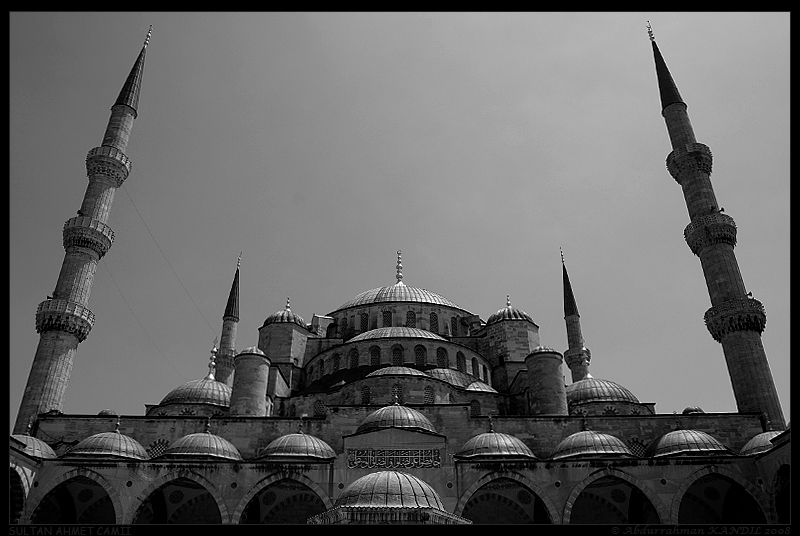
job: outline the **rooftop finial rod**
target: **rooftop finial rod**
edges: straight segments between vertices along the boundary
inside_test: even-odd
[[[240,252],[240,254],[237,260],[237,270],[239,270],[241,264],[241,260],[242,254],[244,252]]]
[[[290,299],[288,296],[287,298],[285,310],[290,310]]]
[[[396,275],[397,283],[395,284],[402,284],[403,275],[402,272],[401,254],[401,250],[397,250],[397,256]]]
[[[559,250],[560,249],[561,258],[562,262],[562,266],[564,263],[564,257],[562,248],[560,246]]]
[[[507,307],[511,307],[510,297],[511,296],[507,294]]]
[[[153,26],[151,24],[149,27],[148,33],[145,40],[144,44],[144,48],[146,48],[148,46],[151,36]]]
[[[652,29],[652,28],[649,21],[647,21],[647,29],[649,37],[651,41],[651,42],[656,40],[655,39]]]

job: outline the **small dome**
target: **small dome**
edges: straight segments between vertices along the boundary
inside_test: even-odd
[[[313,436],[302,433],[294,433],[282,436],[274,440],[267,446],[260,450],[257,458],[274,457],[315,458],[327,460],[335,458],[337,453],[325,442]]]
[[[560,355],[563,355],[559,351],[551,347],[541,345],[534,347],[531,352],[532,354],[539,353],[556,353]]]
[[[209,404],[224,407],[230,407],[231,388],[223,383],[207,377],[202,379],[190,381],[174,389],[165,396],[159,405],[178,404]]]
[[[490,432],[480,434],[469,439],[459,451],[454,455],[465,458],[488,457],[500,456],[536,458],[532,451],[519,439],[512,435],[494,432]]]
[[[117,431],[99,433],[91,436],[81,441],[66,453],[64,457],[102,457],[106,456],[144,460],[148,459],[148,454],[142,445],[135,440]]]
[[[24,451],[27,454],[33,457],[44,459],[56,458],[57,456],[53,449],[45,442],[37,438],[24,434],[14,434],[12,437],[25,444]]]
[[[494,393],[498,392],[493,388],[487,384],[481,381],[474,381],[466,386],[466,390],[473,391],[485,392]]]
[[[368,374],[367,377],[371,377],[387,375],[399,375],[422,376],[427,376],[427,374],[416,369],[400,366],[388,366],[376,370]]]
[[[209,457],[234,460],[242,460],[241,456],[238,450],[235,446],[225,439],[216,435],[206,432],[186,435],[172,443],[164,452],[162,456],[166,458],[176,458]]]
[[[436,432],[431,422],[425,415],[418,411],[398,404],[394,404],[379,409],[368,415],[357,429],[355,433],[359,433],[388,428],[400,428],[421,430],[431,432]]]
[[[98,416],[118,416],[118,414],[114,411],[110,409],[104,409],[97,413]]]
[[[446,368],[435,368],[424,371],[426,374],[434,378],[436,378],[446,382],[456,387],[465,388],[470,384],[475,381],[475,377],[467,373],[452,369]]]
[[[666,434],[652,442],[645,451],[644,457],[658,457],[678,454],[689,455],[730,454],[729,450],[717,440],[708,434],[704,432],[693,430],[676,430]]]
[[[246,354],[250,354],[263,355],[265,356],[264,352],[256,346],[251,346],[237,353],[237,355]]]
[[[745,456],[754,455],[771,450],[774,446],[770,440],[783,432],[777,431],[768,431],[756,435],[748,441],[740,451],[740,455]]]
[[[692,414],[705,413],[700,407],[696,406],[690,406],[685,408],[682,412],[682,414]]]
[[[566,387],[566,391],[567,401],[570,406],[582,404],[590,402],[627,402],[639,404],[639,400],[627,389],[616,383],[606,380],[599,379],[591,377],[588,377],[571,384]]]
[[[274,313],[266,318],[262,327],[274,323],[293,323],[307,329],[309,329],[303,318],[299,315],[291,311],[289,301],[287,298],[287,303],[285,309]]]
[[[424,481],[413,475],[398,471],[378,471],[359,478],[344,489],[335,502],[335,507],[371,507],[375,508],[388,507],[422,508],[430,507],[445,511],[443,503],[434,489]]]
[[[560,442],[551,456],[553,460],[561,459],[580,456],[593,456],[597,455],[606,456],[633,456],[628,447],[619,439],[611,435],[588,430],[572,434]]]
[[[490,315],[486,323],[487,326],[501,321],[512,320],[523,320],[535,324],[532,318],[526,313],[520,309],[511,306],[510,299],[511,298],[507,297],[507,306]]]
[[[444,338],[429,331],[417,328],[403,327],[387,327],[377,328],[357,335],[348,340],[348,343],[366,340],[388,338],[420,338],[447,341]]]

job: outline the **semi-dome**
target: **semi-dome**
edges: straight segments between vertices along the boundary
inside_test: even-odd
[[[627,389],[620,385],[611,381],[590,377],[588,377],[571,384],[566,387],[566,391],[567,401],[570,406],[593,402],[626,402],[639,404],[639,400]]]
[[[730,454],[730,451],[716,439],[704,432],[695,430],[675,430],[664,435],[654,441],[649,445],[644,454],[645,457],[657,457],[680,454],[685,455],[699,455]]]
[[[493,393],[497,393],[497,391],[493,388],[487,384],[481,381],[474,381],[466,386],[466,390]]]
[[[224,407],[230,407],[231,388],[224,383],[217,381],[212,378],[206,377],[206,378],[190,381],[174,389],[167,394],[159,405],[178,404],[207,404]]]
[[[487,326],[501,321],[510,320],[523,320],[535,324],[532,318],[526,313],[520,309],[511,306],[510,297],[507,295],[507,306],[490,315],[486,323]]]
[[[530,449],[519,439],[512,435],[492,431],[475,436],[468,440],[459,451],[454,454],[458,457],[472,459],[486,457],[523,457],[536,459],[536,457]]]
[[[209,432],[203,432],[201,433],[195,433],[184,436],[175,441],[163,452],[162,457],[167,458],[179,458],[210,457],[222,459],[237,460],[243,460],[238,450],[235,446],[225,439]]]
[[[24,451],[27,454],[33,457],[44,459],[49,459],[56,458],[57,456],[53,449],[45,442],[37,438],[24,434],[14,434],[11,437],[25,444]]]
[[[441,510],[445,510],[443,503],[434,489],[418,477],[399,471],[378,471],[364,476],[356,480],[344,489],[335,502],[334,507],[368,507],[377,508],[394,507],[417,508],[431,507]]]
[[[465,388],[470,384],[475,381],[475,377],[467,373],[448,368],[435,368],[426,370],[425,373],[431,377],[439,379],[457,387]]]
[[[405,327],[396,326],[398,327],[383,327],[374,329],[355,336],[348,340],[348,342],[354,342],[374,339],[391,338],[422,338],[435,340],[446,341],[443,337],[429,331],[417,328]]]
[[[139,460],[144,460],[148,459],[148,455],[143,446],[134,439],[123,434],[116,430],[111,432],[105,432],[96,434],[82,440],[64,455],[66,457],[106,457],[125,458]]]
[[[329,460],[336,457],[335,451],[324,441],[313,436],[301,432],[284,435],[274,440],[258,452],[258,458],[281,458],[285,457],[296,458],[315,458],[323,460]]]
[[[757,454],[768,451],[774,447],[774,444],[770,440],[781,433],[780,431],[768,431],[756,435],[747,442],[742,448],[739,455],[746,456]]]
[[[611,435],[588,430],[575,433],[567,437],[558,444],[551,456],[553,460],[582,456],[634,456],[629,448],[619,439]]]
[[[425,431],[430,432],[436,432],[430,420],[422,413],[414,409],[397,404],[393,404],[379,409],[367,416],[357,429],[355,433],[359,433],[388,428],[400,428]]]
[[[287,297],[287,303],[284,310],[278,311],[266,318],[262,327],[270,324],[279,323],[293,323],[307,329],[307,325],[301,316],[291,311],[289,300]]]
[[[399,375],[422,376],[428,376],[426,373],[409,367],[399,366],[387,366],[374,371],[368,374],[367,377],[371,377],[387,375]]]

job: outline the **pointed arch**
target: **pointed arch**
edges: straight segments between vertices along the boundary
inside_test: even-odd
[[[55,478],[49,477],[45,480],[39,480],[41,485],[31,491],[20,519],[20,524],[30,524],[32,515],[43,499],[45,499],[49,493],[70,480],[80,477],[84,477],[93,481],[103,489],[109,497],[114,511],[115,521],[116,525],[122,523],[124,518],[122,504],[118,493],[110,483],[100,474],[85,468],[76,468],[66,472]]]
[[[494,471],[484,475],[475,482],[462,494],[457,503],[453,512],[455,514],[461,516],[464,510],[464,508],[475,493],[492,481],[504,478],[512,480],[529,489],[543,502],[552,523],[559,524],[562,522],[558,511],[553,501],[540,486],[528,478],[515,472],[509,471]]]
[[[240,524],[242,516],[246,508],[252,499],[262,490],[282,480],[293,480],[306,486],[320,498],[324,504],[326,509],[333,508],[333,503],[323,489],[307,477],[303,475],[294,473],[290,474],[286,472],[276,472],[264,478],[256,483],[238,502],[231,515],[231,523]]]

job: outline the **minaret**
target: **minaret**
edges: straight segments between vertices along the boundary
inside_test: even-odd
[[[684,231],[684,237],[691,251],[700,258],[712,306],[705,314],[705,323],[713,338],[722,345],[737,405],[738,411],[765,414],[771,429],[780,430],[785,428],[784,418],[761,338],[766,322],[764,306],[746,290],[734,252],[737,230],[734,220],[720,209],[711,184],[712,158],[710,149],[705,145],[697,142],[687,113],[687,106],[683,101],[660,52],[648,22],[648,30],[653,50],[663,114],[673,150],[666,159],[667,169],[682,188],[690,219]]]
[[[591,355],[589,349],[584,346],[584,341],[581,330],[580,317],[565,265],[562,251],[561,255],[562,265],[562,274],[564,298],[564,310],[568,344],[568,348],[564,353],[564,358],[571,371],[573,383],[590,376],[588,372]]]
[[[235,347],[235,342],[239,317],[239,277],[241,258],[241,253],[237,262],[236,271],[223,317],[222,332],[219,351],[216,360],[216,380],[232,387],[233,383],[234,362],[234,358],[236,354]]]
[[[101,146],[90,150],[86,158],[88,185],[78,215],[66,221],[63,228],[63,245],[66,252],[53,294],[39,305],[36,312],[36,331],[41,334],[14,428],[14,433],[23,433],[30,419],[41,413],[62,409],[66,390],[78,344],[86,339],[94,323],[94,315],[87,306],[98,262],[109,251],[115,234],[107,224],[115,190],[120,187],[130,173],[132,163],[125,153],[133,123],[136,116],[146,52],[152,30],[151,26],[141,51],[112,109]]]

